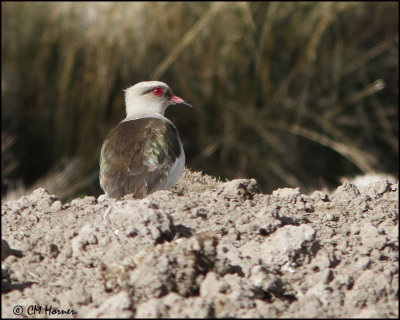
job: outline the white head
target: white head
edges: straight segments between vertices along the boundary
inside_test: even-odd
[[[174,95],[168,85],[162,82],[156,81],[143,81],[145,82],[140,82],[125,90],[125,94],[126,114],[127,112],[126,120],[131,119],[157,115],[163,116],[168,106],[175,104],[185,104],[191,106],[179,97]]]

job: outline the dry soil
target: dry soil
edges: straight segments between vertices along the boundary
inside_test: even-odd
[[[215,317],[398,317],[398,184],[383,180],[362,187],[346,182],[331,193],[316,191],[309,195],[303,194],[299,188],[275,190],[272,194],[262,194],[255,179],[240,179],[222,183],[208,176],[186,170],[177,186],[168,191],[159,191],[139,201],[127,196],[119,200],[112,199],[101,201],[90,195],[64,204],[54,195],[41,188],[15,201],[2,203],[2,317]]]

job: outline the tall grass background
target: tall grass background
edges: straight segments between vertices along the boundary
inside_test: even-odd
[[[63,199],[86,195],[99,195],[98,161],[101,144],[107,133],[126,116],[122,89],[144,80],[160,80],[169,84],[175,93],[192,104],[194,109],[179,106],[168,108],[167,115],[177,126],[184,144],[189,168],[223,178],[255,177],[266,193],[278,187],[300,187],[306,192],[319,188],[337,186],[340,176],[376,172],[398,175],[398,2],[388,2],[102,2],[2,2],[2,194],[8,198],[16,197],[42,185]]]

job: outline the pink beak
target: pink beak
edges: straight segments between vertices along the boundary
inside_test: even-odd
[[[175,104],[184,104],[189,106],[192,107],[191,105],[186,102],[181,98],[177,96],[173,96],[169,99]]]

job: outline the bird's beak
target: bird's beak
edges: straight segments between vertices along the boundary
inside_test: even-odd
[[[175,104],[184,104],[190,107],[192,107],[192,105],[186,102],[186,101],[181,98],[177,96],[173,96],[169,99]]]

